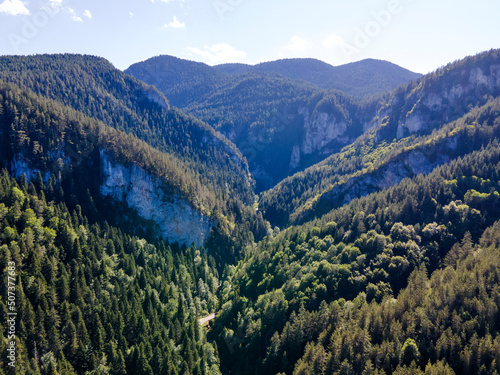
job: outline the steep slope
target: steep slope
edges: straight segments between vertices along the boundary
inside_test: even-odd
[[[143,374],[202,373],[221,374],[215,346],[206,340],[206,330],[200,327],[197,318],[213,311],[217,301],[215,294],[219,282],[213,259],[207,256],[203,248],[179,248],[159,240],[151,242],[128,235],[113,225],[96,223],[83,213],[89,211],[88,201],[72,210],[61,201],[50,182],[45,186],[41,176],[28,184],[25,179],[13,180],[5,168],[0,173],[0,266],[2,271],[1,286],[12,293],[8,301],[5,293],[0,299],[0,316],[5,321],[10,318],[12,330],[0,329],[0,349],[5,354],[0,359],[0,373],[5,374]]]
[[[349,144],[362,134],[376,113],[377,101],[361,103],[349,96],[339,92],[328,92],[316,89],[312,86],[271,74],[249,74],[239,76],[238,80],[224,87],[218,92],[198,103],[188,106],[184,110],[205,121],[224,134],[235,143],[247,159],[252,174],[257,182],[257,192],[271,187],[294,171],[301,170],[323,159],[332,153],[337,152],[344,146]]]
[[[378,99],[361,102],[346,94],[325,91],[272,73],[246,73],[223,84],[225,90],[205,96],[192,110],[214,119],[210,126],[169,107],[162,93],[116,70],[104,60],[74,55],[0,58],[0,243],[0,267],[4,276],[0,282],[6,292],[15,291],[15,305],[7,292],[0,296],[0,317],[5,323],[15,308],[17,372],[29,374],[110,374],[114,375],[193,374],[323,375],[328,374],[494,374],[500,372],[500,51],[491,51],[457,62]],[[285,229],[271,228],[251,206],[253,195],[246,162],[230,140],[215,132],[213,125],[241,143],[251,134],[249,149],[255,153],[255,166],[264,165],[268,174],[295,170],[325,157],[320,163],[290,177],[260,197],[259,210]],[[0,326],[0,352],[8,353],[10,326]],[[207,331],[199,326],[197,319],[216,314]],[[0,373],[12,374],[6,354],[0,360]],[[241,119],[233,115],[229,125],[223,119],[242,108]]]
[[[124,134],[90,118],[63,107],[52,101],[47,101],[9,85],[1,84],[0,94],[3,99],[1,105],[1,130],[2,144],[1,159],[15,177],[26,176],[29,183],[39,172],[47,183],[52,174],[68,196],[84,197],[87,191],[102,204],[99,211],[104,213],[102,196],[114,198],[118,203],[126,202],[128,207],[137,211],[139,216],[154,223],[157,235],[161,235],[173,242],[202,245],[210,236],[210,227],[215,224],[216,199],[214,191],[202,186],[193,176],[185,172],[186,166],[174,157],[159,152],[133,136]],[[104,219],[111,219],[104,214]]]
[[[125,70],[125,73],[129,74],[144,82],[153,85],[166,95],[174,105],[181,108],[193,102],[196,102],[207,95],[217,90],[220,85],[225,83],[228,79],[225,74],[219,73],[213,68],[205,64],[182,59],[167,55],[161,55],[142,62],[135,63]]]
[[[269,188],[289,174],[293,146],[302,138],[303,121],[300,112],[303,107],[307,105],[311,96],[318,90],[311,86],[303,85],[274,75],[248,74],[232,81],[205,99],[184,108],[189,113],[203,120],[224,134],[236,144],[248,161],[251,172],[257,182],[257,191]]]
[[[339,90],[360,98],[385,93],[422,76],[421,74],[415,73],[386,61],[370,59],[338,66],[333,66],[316,59],[284,59],[258,64],[253,66],[240,64],[227,64],[215,66],[218,71],[230,74],[240,74],[244,72],[255,72],[260,71],[277,73],[290,78],[309,82],[321,88],[329,90]]]
[[[173,243],[204,245],[208,247],[220,266],[238,256],[239,251],[265,228],[252,208],[243,206],[237,198],[232,197],[224,202],[213,186],[203,184],[184,162],[172,155],[160,152],[132,135],[128,135],[72,109],[20,89],[15,85],[2,83],[0,113],[1,161],[15,177],[24,175],[31,181],[40,171],[43,182],[59,192],[57,197],[73,209],[78,205],[87,207],[86,216],[97,222],[109,221],[128,233],[152,239],[159,235]]]
[[[204,244],[214,250],[219,266],[236,257],[246,244],[261,238],[265,230],[262,220],[251,206],[255,200],[253,189],[254,183],[248,171],[248,166],[235,145],[208,125],[167,105],[162,94],[155,89],[116,69],[104,59],[77,55],[43,55],[24,57],[0,57],[0,76],[7,81],[19,84],[22,89],[32,90],[45,97],[80,111],[77,118],[84,115],[130,134],[148,143],[138,147],[148,149],[139,158],[148,160],[153,172],[153,179],[142,186],[127,183],[137,176],[147,177],[131,166],[136,162],[134,154],[127,159],[130,163],[116,168],[103,168],[109,176],[104,192],[116,198],[122,199],[138,209],[144,218],[163,222],[160,226],[174,227],[183,235],[177,236],[170,232],[170,236],[190,245],[193,241]],[[156,197],[155,173],[176,188],[166,191],[172,203],[178,203],[175,210],[165,210],[166,217],[158,216],[157,206],[146,205],[137,197],[146,187],[152,197]],[[194,231],[205,234],[192,236],[193,232],[182,222],[185,213],[192,223],[198,218],[199,228]],[[176,170],[174,175],[156,171],[156,159],[161,160],[167,171]],[[127,140],[123,152],[138,140]],[[58,151],[49,146],[43,152]],[[210,221],[202,219],[198,216],[210,217]],[[80,148],[78,138],[74,147]],[[111,139],[107,142],[112,145],[116,142]],[[159,155],[152,160],[151,154]],[[158,200],[159,208],[164,206]],[[234,225],[237,220],[242,225]]]
[[[205,65],[164,56],[133,65],[125,71],[158,87],[170,98],[180,92],[188,92],[194,86],[203,84],[210,88],[197,90],[189,100],[178,100],[173,103],[194,116],[201,119],[220,131],[235,143],[247,159],[252,173],[257,182],[257,191],[268,189],[292,173],[307,168],[349,144],[365,131],[376,113],[377,100],[362,102],[336,90],[328,92],[307,81],[326,82],[335,75],[337,81],[361,82],[363,86],[375,81],[373,77],[379,75],[381,81],[394,83],[391,90],[401,83],[410,81],[410,76],[403,76],[395,72],[399,68],[375,61],[367,61],[342,68],[340,74],[332,73],[338,69],[316,60],[281,60],[277,62],[248,66],[241,64],[232,64],[211,68]]]
[[[497,136],[499,99],[493,99],[500,95],[499,80],[500,55],[498,51],[491,51],[450,65],[408,86],[402,87],[381,106],[368,131],[341,152],[331,156],[320,163],[287,179],[262,196],[260,206],[268,220],[275,224],[282,225],[320,215],[353,199],[390,186],[407,177],[432,171],[435,167],[484,145],[493,137]],[[471,132],[476,134],[472,143],[469,136]]]
[[[183,161],[193,174],[198,175],[204,185],[218,186],[219,193],[235,188],[239,190],[235,195],[247,203],[253,203],[253,193],[247,167],[239,152],[233,144],[206,124],[187,116],[175,108],[170,108],[164,96],[153,87],[149,86],[119,71],[104,59],[90,56],[72,55],[38,55],[36,56],[5,56],[0,58],[0,79],[17,84],[23,89],[28,89],[45,97],[58,101],[119,130],[131,133],[161,151],[169,153]]]
[[[356,200],[304,225],[273,232],[231,270],[221,292],[222,306],[215,321],[213,336],[217,338],[223,364],[236,374],[338,374],[383,371],[387,373],[422,373],[426,367],[439,373],[477,374],[498,371],[498,359],[500,323],[499,274],[500,164],[500,144],[497,138],[483,148],[435,169],[432,173],[404,180],[396,186]],[[435,273],[427,280],[427,271]],[[470,141],[474,142],[475,135],[470,133]],[[404,366],[414,366],[412,372]]]

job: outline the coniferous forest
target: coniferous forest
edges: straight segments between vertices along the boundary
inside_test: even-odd
[[[381,65],[369,60],[351,70],[344,68],[340,78],[318,62],[294,60],[254,67],[230,65],[214,67],[164,56],[140,63],[122,72],[100,57],[75,55],[0,56],[0,374],[206,375],[211,374],[273,375],[382,374],[500,374],[500,50],[492,50],[451,63],[422,77],[392,65]],[[380,92],[380,82],[368,81],[370,74],[393,76],[392,90]],[[323,80],[311,72],[319,65]]]

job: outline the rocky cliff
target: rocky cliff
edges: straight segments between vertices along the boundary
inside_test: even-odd
[[[120,202],[126,202],[129,208],[135,209],[140,217],[147,220],[151,220],[156,224],[160,234],[171,242],[176,242],[190,246],[193,242],[198,246],[203,245],[210,234],[214,221],[199,212],[185,199],[167,187],[165,182],[149,174],[135,164],[126,166],[112,160],[108,155],[105,149],[100,149],[100,168],[93,168],[92,173],[102,176],[100,191],[102,195],[114,198]],[[31,162],[21,154],[16,155],[10,162],[10,171],[15,178],[24,176],[29,183],[34,179],[39,171],[46,183],[53,172],[60,181],[62,175],[69,165],[75,166],[75,161],[61,150],[50,152],[50,170],[41,170],[33,167]]]
[[[387,126],[380,129],[377,140],[388,138],[391,134],[399,139],[415,134],[427,133],[443,124],[456,120],[465,114],[473,107],[484,105],[492,97],[500,96],[500,63],[496,63],[487,66],[470,68],[464,64],[457,68],[445,67],[432,74],[425,77],[421,80],[399,90],[390,103],[380,109],[378,118],[382,118],[388,121]]]
[[[345,119],[338,121],[338,113],[330,113],[315,109],[310,115],[307,109],[300,112],[304,117],[304,136],[301,149],[304,154],[310,154],[314,152],[319,152],[323,154],[327,154],[331,153],[327,146],[331,141],[337,141],[338,143],[347,144],[348,139],[345,135],[349,125]]]
[[[211,220],[197,211],[184,199],[175,193],[168,192],[162,181],[148,174],[143,170],[135,165],[126,166],[113,162],[107,155],[105,151],[101,149],[101,172],[103,177],[100,191],[105,196],[110,196],[120,201],[126,202],[130,208],[135,209],[142,218],[154,221],[158,226],[163,237],[172,242],[176,241],[182,244],[190,245],[194,242],[197,246],[202,245],[209,236],[212,225]]]
[[[451,160],[447,153],[457,147],[455,136],[454,139],[448,139],[444,142],[442,150],[435,153],[425,149],[425,148],[412,150],[408,152],[403,153],[397,157],[372,171],[352,176],[345,181],[337,184],[328,191],[324,192],[318,199],[306,205],[307,208],[292,218],[297,222],[301,222],[306,220],[312,211],[316,215],[319,213],[325,213],[334,208],[339,207],[350,202],[354,199],[362,197],[396,185],[406,178],[410,178],[420,174],[427,174],[433,171],[438,166],[448,163]]]

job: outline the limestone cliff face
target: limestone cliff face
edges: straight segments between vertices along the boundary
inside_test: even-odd
[[[396,185],[404,179],[418,175],[432,172],[435,168],[449,162],[449,158],[446,151],[434,154],[430,157],[422,150],[414,150],[403,154],[393,160],[378,168],[372,172],[349,178],[346,182],[334,186],[331,190],[324,193],[314,205],[313,210],[321,210],[322,207],[330,209],[347,204],[354,199],[365,196]],[[456,147],[456,137],[448,139],[443,149],[452,149]],[[295,221],[300,222],[307,218],[309,211],[305,211]]]
[[[417,88],[407,95],[405,99],[407,105],[411,103],[412,107],[406,107],[399,113],[400,100],[396,97],[389,108],[382,111],[380,117],[389,116],[398,118],[396,135],[398,139],[408,136],[415,133],[429,131],[439,123],[446,123],[457,119],[467,112],[469,106],[483,105],[490,95],[497,97],[500,85],[500,65],[490,65],[487,70],[478,67],[456,73],[443,82],[427,84],[432,87]]]
[[[290,171],[292,171],[296,169],[300,164],[301,157],[300,156],[301,154],[299,145],[295,145],[292,150],[291,160],[290,158],[289,172]]]
[[[100,171],[93,170],[93,173],[100,173],[102,180],[100,191],[103,196],[110,196],[121,202],[126,202],[130,208],[135,209],[140,217],[154,221],[159,229],[160,234],[171,242],[178,242],[189,246],[194,242],[197,246],[202,245],[210,235],[211,229],[215,222],[192,207],[189,202],[167,187],[165,183],[154,176],[149,174],[134,164],[127,166],[114,162],[107,154],[105,150],[100,149]],[[20,154],[15,156],[10,163],[10,169],[13,176],[17,178],[24,175],[28,182],[34,179],[39,171],[46,182],[54,172],[60,181],[65,168],[71,164],[76,165],[74,161],[63,152],[62,148],[57,151],[49,151],[51,170],[40,170],[33,167],[31,162],[26,160],[24,156]]]
[[[147,99],[160,105],[163,109],[168,110],[170,109],[170,105],[169,105],[168,101],[162,93],[158,91],[155,87],[151,86],[145,86],[144,91],[144,93],[147,98]]]
[[[335,151],[331,146],[332,142],[337,145],[345,145],[352,141],[346,134],[349,124],[343,119],[339,120],[337,112],[326,112],[321,110],[315,109],[311,112],[306,106],[298,109],[298,115],[303,118],[303,134],[301,143],[294,145],[290,157],[290,161],[289,170],[292,171],[304,166],[301,165],[302,156],[315,155],[327,155]]]
[[[343,204],[347,203],[356,198],[370,194],[377,191],[391,187],[399,183],[405,178],[412,177],[419,174],[429,173],[438,166],[448,162],[449,158],[444,155],[441,155],[431,162],[422,151],[413,151],[403,155],[396,160],[371,173],[349,179],[345,184],[338,185],[327,194],[327,199],[339,199]]]
[[[50,170],[42,170],[32,166],[32,160],[29,159],[33,157],[33,155],[27,156],[20,153],[16,154],[10,161],[10,170],[11,174],[14,178],[18,178],[24,176],[28,183],[36,178],[37,174],[40,173],[44,181],[47,182],[52,174],[56,175],[60,180],[64,167],[72,164],[72,160],[62,151],[64,147],[64,142],[59,149],[47,151],[48,157],[47,164],[51,166]]]
[[[171,242],[177,241],[181,244],[190,245],[194,242],[197,246],[202,245],[209,236],[213,224],[210,219],[199,212],[191,206],[189,202],[183,199],[175,193],[169,192],[161,181],[150,175],[136,165],[126,166],[113,162],[107,155],[105,151],[101,150],[101,170],[103,178],[100,190],[104,196],[110,196],[118,200],[127,202],[128,206],[136,210],[142,218],[154,221],[160,229],[161,234]]]
[[[344,121],[338,121],[335,113],[327,113],[315,110],[310,116],[307,110],[303,110],[302,113],[304,117],[304,129],[305,133],[301,149],[304,154],[309,154],[316,152],[327,153],[324,147],[334,140],[340,141],[342,143],[347,142],[347,139],[341,139],[348,127],[348,124]]]
[[[34,179],[39,171],[29,167],[28,163],[27,163],[22,155],[18,154],[19,155],[15,155],[11,162],[10,169],[13,177],[17,179],[18,177],[24,176],[28,182]],[[48,180],[48,176],[44,179]]]

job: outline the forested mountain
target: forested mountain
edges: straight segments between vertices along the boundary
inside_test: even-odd
[[[340,152],[330,156],[320,163],[290,177],[262,195],[259,206],[271,223],[281,225],[319,216],[356,198],[394,185],[406,177],[411,177],[417,174],[430,172],[437,166],[482,147],[494,137],[498,136],[498,123],[500,87],[500,52],[495,50],[451,64],[408,85],[403,86],[381,103],[368,131]]]
[[[372,127],[352,144],[323,162],[287,179],[263,195],[259,205],[266,217],[286,228],[280,232],[279,227],[233,268],[226,270],[221,297],[222,306],[212,334],[218,340],[222,363],[231,371],[242,374],[418,374],[422,373],[465,374],[495,373],[499,371],[500,329],[499,269],[500,167],[500,51],[490,51],[449,65],[389,95],[379,108]],[[289,225],[306,221],[301,227]]]
[[[125,202],[142,217],[156,223],[164,238],[190,245],[194,241],[197,245],[218,238],[218,260],[225,256],[234,257],[237,249],[261,235],[262,222],[250,206],[254,203],[253,182],[249,174],[247,165],[234,145],[207,125],[167,105],[164,97],[154,89],[119,71],[103,59],[88,56],[66,55],[44,55],[29,57],[4,57],[0,59],[0,77],[41,95],[37,98],[14,87],[9,88],[4,107],[4,143],[3,152],[13,173],[19,174],[36,170],[46,173],[57,164],[68,161],[77,164],[82,160],[95,168],[94,179],[88,179],[83,169],[75,168],[82,176],[84,184],[78,185],[82,191],[91,184],[103,194]],[[247,225],[257,224],[256,231],[249,232]],[[75,136],[65,141],[66,134]],[[67,105],[65,110],[57,102]],[[120,130],[113,133],[112,127]],[[238,220],[242,225],[233,225]]]
[[[240,74],[246,72],[268,72],[277,73],[290,78],[302,80],[312,83],[321,88],[328,90],[339,90],[357,97],[367,97],[393,90],[403,84],[421,77],[422,75],[408,70],[386,61],[369,59],[338,66],[333,66],[316,59],[298,59],[285,59],[253,65],[235,64],[226,64],[215,66],[218,71],[230,74]]]
[[[500,328],[500,236],[500,153],[500,145],[496,136],[493,141],[481,149],[437,169],[429,175],[406,179],[394,187],[354,201],[302,226],[289,228],[266,238],[235,267],[227,270],[221,294],[221,307],[213,334],[218,340],[222,363],[238,374],[355,374],[368,373],[405,374],[434,373],[478,374],[499,372]]]
[[[214,68],[202,63],[182,59],[172,56],[163,55],[151,58],[143,62],[139,62],[130,66],[125,72],[145,82],[153,85],[166,95],[175,106],[182,108],[191,103],[195,102],[217,90],[222,85],[226,83],[229,79],[225,74],[217,72]]]
[[[311,85],[303,85],[290,80],[275,76],[249,73],[240,77],[206,99],[183,109],[189,113],[205,121],[224,134],[236,144],[248,161],[251,172],[257,183],[257,191],[268,189],[287,176],[292,170],[309,165],[322,159],[318,154],[324,145],[317,145],[314,129],[318,127],[315,123],[310,125],[312,136],[304,135],[305,131],[304,116],[309,116],[308,109],[314,111],[325,95]],[[293,149],[306,136],[313,145],[310,150],[313,161],[306,162],[303,157],[301,162],[300,153],[294,158]],[[350,120],[349,113],[338,113],[336,117],[345,122]],[[351,103],[350,98],[339,94],[340,100]],[[355,135],[352,140],[361,133],[354,130]],[[334,99],[335,105],[338,99],[333,94]]]
[[[361,100],[340,91],[327,91],[303,80],[292,79],[293,67],[304,63],[310,75],[326,67],[314,60],[276,62],[283,72],[251,70],[243,64],[213,67],[164,56],[134,66],[134,70],[166,85],[156,88],[117,70],[103,58],[73,55],[0,57],[0,259],[3,291],[15,291],[15,305],[7,292],[0,293],[0,319],[6,323],[10,312],[16,312],[16,369],[11,368],[7,355],[0,356],[0,374],[164,375],[252,374],[267,375],[398,374],[495,374],[500,372],[500,51],[493,50],[456,62],[375,98]],[[7,353],[11,326],[1,324],[0,352]],[[202,327],[198,319],[215,314],[209,325]],[[169,106],[176,101],[186,101],[182,109]],[[273,186],[257,198],[257,191]]]
[[[0,265],[2,269],[1,286],[7,291],[12,282],[15,286],[15,305],[7,302],[4,294],[0,300],[0,316],[5,323],[8,319],[7,312],[15,311],[15,367],[10,366],[6,353],[12,339],[6,340],[12,332],[5,329],[5,324],[0,327],[0,373],[5,374],[189,374],[220,374],[217,348],[206,340],[205,330],[199,326],[197,318],[214,310],[217,303],[216,290],[219,282],[213,259],[208,259],[203,248],[171,246],[159,239],[152,243],[126,234],[117,227],[90,221],[83,213],[86,207],[77,205],[72,211],[60,200],[60,192],[53,187],[54,176],[45,184],[40,174],[29,184],[22,178],[17,184],[3,168],[0,174]]]
[[[97,57],[65,54],[61,55],[14,56],[0,57],[0,79],[6,82],[13,82],[23,89],[31,90],[45,98],[52,99],[83,113],[119,130],[133,134],[159,150],[171,154],[182,161],[190,171],[201,179],[204,185],[218,185],[217,194],[223,193],[227,188],[240,190],[232,196],[238,196],[246,203],[253,203],[253,193],[247,167],[238,150],[228,139],[217,133],[209,126],[170,107],[166,98],[155,88],[147,85],[121,72],[104,59]]]
[[[127,135],[68,107],[20,89],[13,84],[0,83],[0,158],[14,175],[21,175],[16,182],[5,168],[0,172],[0,261],[2,272],[1,284],[5,291],[14,283],[14,299],[0,296],[0,314],[3,321],[8,321],[7,313],[15,310],[15,369],[4,354],[0,360],[0,373],[9,374],[219,374],[219,362],[216,347],[207,342],[204,329],[199,328],[198,318],[214,311],[217,303],[216,292],[219,281],[215,260],[201,247],[187,247],[165,241],[156,233],[158,223],[138,217],[130,201],[115,201],[106,194],[102,184],[105,162],[109,169],[133,165],[132,170],[142,170],[142,180],[127,181],[148,198],[147,176],[159,184],[157,195],[170,200],[177,193],[179,201],[193,195],[199,197],[197,210],[209,209],[211,191],[204,188],[186,172],[186,168],[172,156],[160,152],[131,135]],[[0,327],[0,350],[5,354],[13,339],[6,340],[13,332]]]
[[[234,142],[248,160],[251,171],[257,182],[257,191],[267,190],[292,173],[303,169],[322,160],[327,156],[353,141],[363,133],[366,125],[376,113],[377,100],[361,101],[341,92],[322,89],[339,87],[348,92],[355,90],[355,85],[368,86],[375,82],[373,76],[389,85],[378,89],[377,93],[392,89],[420,75],[400,74],[403,69],[386,63],[373,60],[335,68],[319,61],[310,59],[284,60],[252,66],[239,64],[214,67],[166,56],[159,56],[131,66],[126,72],[157,87],[178,107],[213,126]],[[331,80],[339,84],[325,84]],[[322,81],[326,86],[317,86]]]

